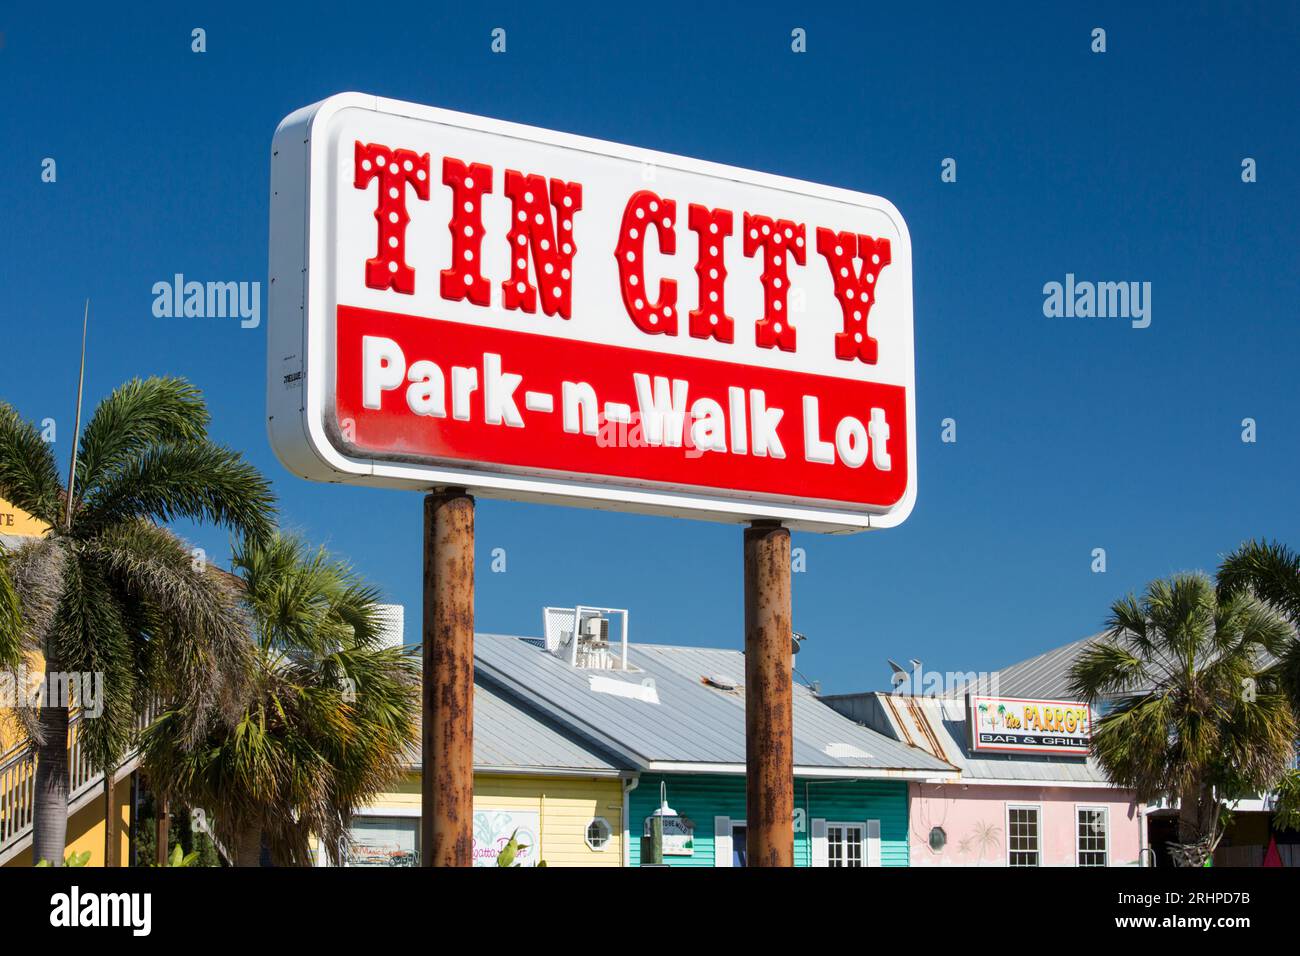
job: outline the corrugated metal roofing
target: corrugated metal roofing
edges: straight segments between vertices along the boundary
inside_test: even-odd
[[[990,693],[1005,697],[1021,697],[1062,700],[1076,700],[1069,687],[1069,672],[1074,663],[1087,649],[1090,644],[1105,637],[1107,632],[1101,632],[1048,651],[1029,659],[1005,667],[972,685],[959,688],[951,696],[964,697],[968,689],[974,688],[978,693]],[[1264,668],[1276,663],[1276,659],[1265,651],[1257,655],[1257,667]],[[1119,697],[1126,697],[1130,694],[1146,692],[1147,687],[1135,687]]]
[[[474,762],[477,769],[561,769],[611,773],[617,773],[619,768],[614,758],[598,748],[585,743],[575,734],[558,727],[538,712],[483,682],[476,682],[474,708]]]
[[[604,750],[563,727],[489,682],[476,679],[474,702],[474,766],[477,771],[558,772],[576,772],[595,775],[615,775],[621,770],[618,761]],[[421,764],[420,749],[417,745],[408,752],[408,765],[418,768]]]
[[[972,685],[964,686],[954,691],[951,696],[964,697],[968,690],[973,689],[980,693],[994,693],[1003,697],[1022,697],[1063,700],[1072,699],[1069,689],[1069,669],[1091,642],[1104,636],[1100,633],[1070,643],[1000,669]]]
[[[482,633],[475,638],[476,669],[569,726],[626,756],[639,768],[666,763],[743,766],[745,761],[744,658],[740,651],[637,644],[629,648],[630,672],[576,669],[540,647],[538,640]],[[873,771],[925,771],[941,777],[952,773],[952,768],[929,754],[854,723],[820,702],[806,687],[794,686],[794,763],[798,769]],[[657,703],[592,689],[592,677],[629,683],[628,692],[633,693],[648,679],[653,682]],[[705,684],[703,677],[724,674],[737,682],[736,690],[724,690]]]
[[[970,750],[965,699],[949,697],[913,697],[876,692],[823,698],[829,706],[903,741],[909,741],[937,753],[960,770],[962,779],[1023,781],[1047,785],[1108,784],[1108,778],[1092,757],[1087,758],[1013,754],[975,753]]]

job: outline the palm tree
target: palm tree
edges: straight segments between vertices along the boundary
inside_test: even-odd
[[[1300,555],[1277,542],[1248,541],[1226,557],[1221,566],[1217,577],[1220,599],[1244,590],[1252,593],[1287,619],[1292,629],[1292,636],[1269,669],[1270,675],[1290,697],[1294,711],[1300,715]],[[1300,828],[1300,770],[1293,766],[1277,784],[1276,824],[1283,827]]]
[[[18,667],[22,657],[22,620],[20,600],[9,573],[9,556],[0,548],[0,669],[9,669]]]
[[[1217,600],[1213,586],[1204,574],[1184,574],[1150,583],[1140,600],[1132,594],[1113,603],[1104,636],[1090,645],[1070,669],[1071,692],[1093,704],[1111,705],[1094,729],[1092,751],[1115,784],[1135,790],[1139,802],[1164,797],[1179,799],[1180,839],[1185,843],[1212,846],[1217,838],[1221,800],[1239,795],[1242,789],[1265,789],[1275,782],[1290,757],[1297,724],[1287,697],[1258,668],[1264,653],[1275,653],[1289,641],[1289,628],[1279,616],[1248,594],[1236,593]]]
[[[250,621],[256,662],[252,700],[234,721],[214,722],[201,748],[178,747],[170,723],[184,719],[178,711],[166,714],[145,733],[142,746],[147,771],[168,788],[167,799],[208,809],[237,866],[257,866],[264,846],[277,866],[310,864],[309,837],[318,835],[336,864],[345,857],[352,813],[400,777],[405,756],[417,737],[419,707],[417,669],[399,648],[379,646],[378,592],[323,549],[311,550],[298,538],[277,534],[264,542],[244,541],[233,555]]]
[[[43,652],[47,675],[88,674],[103,676],[102,714],[81,722],[80,738],[95,768],[115,768],[134,735],[137,716],[156,697],[183,702],[195,719],[175,728],[184,743],[201,736],[201,715],[237,704],[239,676],[246,672],[247,654],[232,589],[162,523],[181,518],[211,522],[254,537],[269,534],[273,509],[269,484],[239,454],[208,439],[209,414],[198,390],[179,378],[134,379],[112,392],[96,409],[79,440],[72,494],[62,484],[50,444],[7,403],[0,402],[0,495],[51,527],[45,537],[21,546],[13,555],[11,571],[24,608],[24,651]],[[19,712],[36,750],[33,859],[63,861],[67,822],[69,694],[63,691],[44,698],[36,716]]]

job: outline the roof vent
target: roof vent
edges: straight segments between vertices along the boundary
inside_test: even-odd
[[[727,691],[731,691],[736,690],[739,685],[737,681],[728,675],[715,673],[703,676],[702,679],[704,683],[719,689]]]

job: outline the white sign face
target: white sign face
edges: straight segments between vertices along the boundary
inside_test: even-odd
[[[472,867],[498,867],[498,855],[505,849],[513,834],[517,844],[524,848],[517,851],[513,865],[527,867],[535,866],[540,858],[540,814],[536,811],[504,810],[475,810],[473,821]]]
[[[971,746],[974,751],[1037,753],[1086,756],[1090,750],[1091,712],[1087,703],[971,695],[968,699],[968,718],[971,729]]]
[[[664,856],[693,857],[693,823],[685,817],[670,815],[663,816],[662,839],[662,852]],[[651,837],[653,833],[653,823],[655,815],[645,818],[643,832],[645,837]]]
[[[359,94],[342,94],[294,113],[280,125],[273,147],[268,382],[269,433],[282,462],[299,475],[317,480],[421,488],[462,485],[481,495],[728,520],[776,519],[801,530],[844,531],[897,525],[910,513],[917,492],[910,238],[898,210],[878,197],[655,152]]]

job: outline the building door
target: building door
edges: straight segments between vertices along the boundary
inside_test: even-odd
[[[746,844],[747,828],[744,822],[732,822],[732,867],[747,867],[747,848]]]

